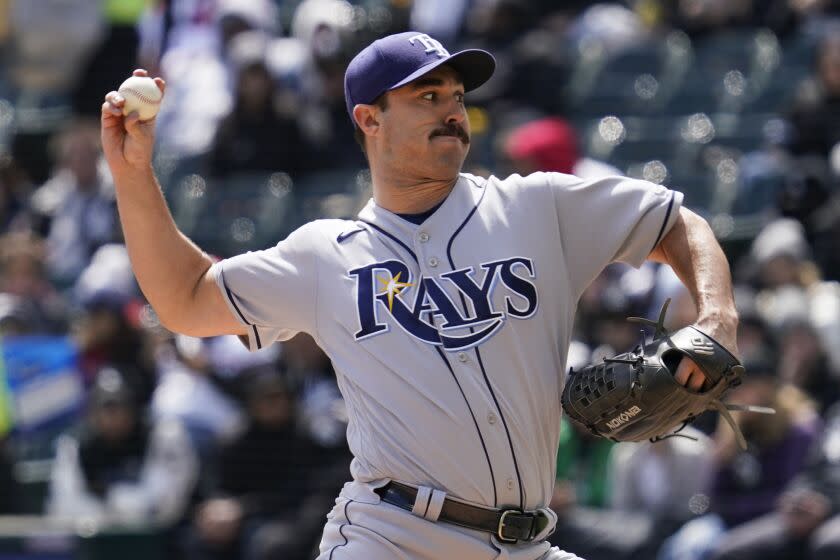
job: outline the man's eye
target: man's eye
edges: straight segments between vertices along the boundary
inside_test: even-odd
[[[459,103],[463,103],[464,101],[464,94],[458,94],[457,93],[456,98]]]
[[[422,98],[426,100],[433,101],[435,97],[435,95],[433,92],[429,92],[422,95]]]

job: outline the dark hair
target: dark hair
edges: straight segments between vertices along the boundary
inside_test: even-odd
[[[354,123],[354,137],[363,152],[367,158],[365,143],[365,133]],[[376,106],[382,111],[386,110],[388,105],[387,100],[387,92],[384,92],[374,100],[371,104]]]

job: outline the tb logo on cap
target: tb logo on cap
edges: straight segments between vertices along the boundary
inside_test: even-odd
[[[425,48],[425,53],[428,54],[434,52],[441,58],[450,56],[450,54],[443,46],[440,42],[426,34],[419,34],[409,38],[409,42],[414,45],[416,41],[420,42]]]

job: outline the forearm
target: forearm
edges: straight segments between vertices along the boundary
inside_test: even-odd
[[[697,307],[698,315],[698,323],[710,322],[734,329],[737,324],[737,315],[734,303],[730,270],[727,260],[711,229],[706,221],[689,210],[681,208],[680,217],[649,258],[670,265],[676,274],[689,291]]]
[[[126,244],[133,269],[141,289],[165,326],[171,328],[184,313],[184,309],[193,298],[199,282],[212,264],[212,260],[179,231],[169,211],[159,185],[150,166],[146,173],[132,173],[115,177],[117,204]]]

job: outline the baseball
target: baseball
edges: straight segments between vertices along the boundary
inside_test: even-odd
[[[123,82],[120,86],[118,92],[125,100],[123,108],[123,115],[127,116],[132,112],[136,111],[141,121],[149,120],[155,117],[159,110],[162,97],[162,93],[153,79],[149,77],[133,76]]]

